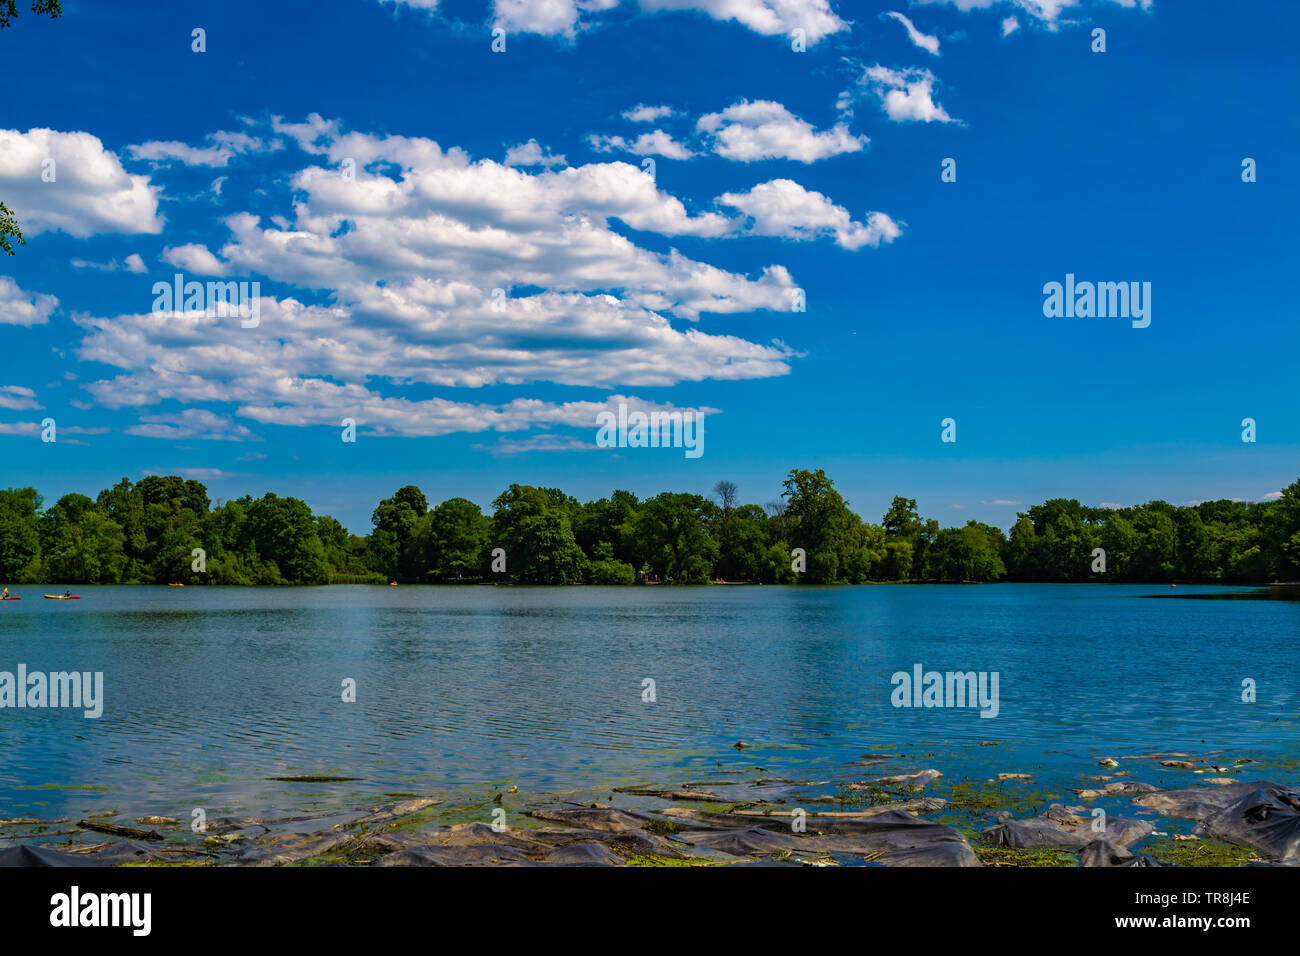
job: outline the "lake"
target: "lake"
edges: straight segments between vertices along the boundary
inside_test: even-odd
[[[629,784],[677,785],[718,769],[760,767],[770,775],[804,776],[850,765],[870,752],[896,754],[899,768],[936,766],[951,778],[1026,770],[1055,787],[1082,786],[1101,758],[1155,751],[1219,752],[1258,761],[1257,775],[1294,782],[1300,755],[1300,602],[1265,600],[1152,600],[1172,594],[1167,586],[1001,585],[975,586],[530,588],[485,586],[258,588],[81,587],[81,601],[41,601],[51,586],[10,587],[25,600],[0,604],[0,671],[103,671],[104,716],[87,720],[79,710],[0,709],[0,817],[78,815],[101,811],[188,817],[190,807],[247,815],[338,805],[392,793],[469,794],[515,784],[525,793],[560,793]],[[893,707],[891,674],[923,670],[998,672],[998,714],[987,720],[974,708]],[[1167,787],[1201,782],[1152,763],[1143,779]],[[306,784],[268,780],[288,775],[336,775],[355,781]],[[1179,587],[1178,595],[1246,594],[1249,589]],[[1257,681],[1257,703],[1241,702],[1244,678]],[[356,703],[342,701],[344,680],[356,680]],[[654,680],[654,702],[642,700],[645,679]]]

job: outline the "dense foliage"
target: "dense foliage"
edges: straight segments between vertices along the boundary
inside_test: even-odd
[[[452,498],[432,508],[419,488],[407,485],[376,506],[369,536],[351,535],[334,517],[314,515],[305,501],[271,494],[211,504],[204,484],[172,475],[122,481],[93,498],[68,493],[48,509],[34,488],[0,490],[0,581],[11,583],[182,583],[243,584],[515,581],[537,584],[729,581],[832,584],[877,581],[1054,581],[1255,583],[1300,578],[1300,481],[1269,503],[1215,501],[1180,507],[1160,501],[1123,509],[1090,508],[1074,500],[1053,499],[1021,513],[1009,533],[978,521],[947,528],[918,514],[915,500],[896,496],[879,525],[855,515],[823,471],[794,470],[785,478],[781,498],[764,506],[739,503],[735,484],[720,481],[710,497],[668,491],[644,500],[621,490],[597,501],[581,502],[557,489],[513,484],[494,500],[490,516],[466,498]]]

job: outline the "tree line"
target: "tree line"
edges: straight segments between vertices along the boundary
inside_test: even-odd
[[[1300,480],[1288,487],[1277,500],[1255,503],[1221,500],[1180,507],[1160,501],[1119,509],[1087,507],[1072,499],[1052,499],[1021,512],[1009,532],[975,520],[954,528],[920,516],[914,499],[895,497],[878,525],[855,514],[823,470],[794,469],[785,477],[781,497],[764,505],[740,502],[735,484],[720,480],[711,497],[669,491],[644,499],[624,490],[584,503],[558,489],[512,484],[493,501],[490,515],[466,498],[454,497],[432,507],[419,487],[407,485],[377,504],[368,536],[351,535],[335,517],[315,514],[303,500],[271,494],[212,503],[203,483],[176,476],[149,476],[135,483],[125,478],[94,498],[68,493],[48,509],[33,487],[0,490],[0,580],[9,583],[168,583],[242,585],[361,583],[472,583],[490,581],[548,584],[704,583],[719,580],[770,584],[805,583],[1048,581],[1257,583],[1300,578]]]

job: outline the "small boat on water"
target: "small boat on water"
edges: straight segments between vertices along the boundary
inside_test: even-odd
[[[46,594],[42,596],[46,599],[65,600],[76,600],[80,599],[80,595],[56,595]]]
[[[181,587],[185,586],[184,583],[168,583],[168,587]]]
[[[22,600],[22,596],[4,596],[0,598],[0,600],[11,601],[17,601]]]

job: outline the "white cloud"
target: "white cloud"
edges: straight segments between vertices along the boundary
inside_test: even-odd
[[[784,266],[771,264],[743,275],[670,251],[651,251],[613,228],[614,223],[667,236],[722,238],[739,234],[746,222],[714,211],[693,211],[634,166],[619,161],[531,171],[481,159],[426,139],[337,132],[337,124],[316,118],[304,124],[278,124],[320,161],[292,176],[293,205],[266,221],[247,212],[226,217],[229,239],[219,250],[196,244],[167,248],[162,259],[195,274],[254,275],[304,289],[326,304],[309,305],[292,298],[261,298],[259,327],[245,330],[238,318],[151,312],[106,318],[74,317],[85,332],[78,357],[115,367],[118,373],[83,385],[99,406],[151,408],[166,400],[245,422],[334,426],[348,416],[375,434],[436,435],[452,432],[590,426],[604,402],[552,402],[530,397],[481,403],[427,397],[427,388],[523,387],[538,381],[601,389],[663,387],[684,381],[749,379],[785,375],[797,353],[780,343],[766,344],[678,325],[707,315],[792,310],[794,281]],[[822,206],[779,227],[797,237],[825,234],[851,246],[878,223],[857,224],[818,194]],[[204,419],[143,414],[133,433],[173,439],[241,434]],[[356,181],[346,182],[336,171],[344,157],[356,160]],[[493,291],[542,289],[496,299]],[[775,213],[755,208],[775,230]]]
[[[13,279],[7,276],[0,276],[0,324],[31,326],[47,323],[50,316],[58,305],[58,299],[52,295],[27,292],[21,289]]]
[[[666,118],[674,114],[674,110],[670,107],[665,105],[655,106],[649,106],[639,103],[637,106],[624,112],[622,117],[632,122],[655,122],[660,119]]]
[[[680,200],[657,189],[651,176],[626,163],[601,163],[532,174],[486,160],[472,162],[461,150],[446,150],[429,140],[347,134],[329,145],[329,160],[356,157],[359,171],[356,182],[344,182],[333,169],[311,167],[294,176],[293,185],[307,197],[295,206],[296,218],[266,229],[249,213],[227,217],[234,239],[219,251],[233,271],[259,271],[307,288],[333,290],[342,302],[379,300],[385,310],[432,277],[455,277],[486,297],[491,289],[527,285],[578,292],[620,291],[631,304],[693,318],[702,312],[740,312],[757,308],[788,309],[791,280],[783,268],[770,266],[757,280],[729,274],[677,254],[650,253],[609,228],[607,220],[618,219],[632,228],[669,235],[722,236],[732,231],[730,220],[715,213],[690,214]]]
[[[904,26],[909,39],[915,46],[936,56],[940,56],[940,43],[938,37],[927,35],[918,30],[910,19],[901,13],[892,11],[882,14],[883,17],[892,18]]]
[[[504,161],[505,166],[562,166],[566,164],[566,159],[564,155],[557,155],[547,154],[534,138],[525,143],[519,144],[508,149]]]
[[[807,241],[830,234],[841,247],[854,250],[866,245],[877,246],[882,242],[891,242],[901,234],[901,229],[888,215],[878,212],[869,213],[866,224],[853,221],[847,211],[819,192],[811,191],[788,179],[779,179],[758,185],[746,193],[728,193],[718,197],[718,202],[738,209],[748,217],[751,223],[748,231],[754,234]]]
[[[803,29],[808,44],[815,44],[828,35],[848,28],[848,24],[837,16],[832,9],[829,0],[640,0],[641,7],[646,11],[685,10],[698,11],[720,21],[734,21],[760,34],[771,36],[779,35],[786,36],[796,29]]]
[[[598,152],[621,151],[643,156],[657,155],[676,160],[690,159],[694,154],[684,145],[675,141],[671,135],[661,130],[656,129],[652,132],[642,134],[634,140],[630,141],[621,136],[609,136],[594,134],[588,137],[589,144]]]
[[[899,122],[913,121],[950,123],[955,121],[933,98],[933,89],[936,79],[930,71],[918,68],[895,70],[877,64],[866,69],[858,82],[879,97],[883,108],[890,119]]]
[[[538,451],[557,451],[568,452],[596,451],[600,448],[589,438],[585,439],[573,436],[543,432],[523,439],[516,439],[505,437],[490,445],[474,445],[476,449],[487,451],[496,456],[513,455]]]
[[[1280,490],[1264,494],[1260,500],[1267,501],[1279,500],[1283,497],[1283,493]]]
[[[160,233],[164,224],[157,214],[159,187],[151,185],[148,176],[127,174],[115,154],[106,150],[98,138],[86,132],[60,132],[49,129],[32,129],[27,132],[0,129],[0,193],[18,218],[25,233],[31,234],[59,230],[80,238],[102,233]],[[42,177],[45,170],[53,171],[53,182]]]
[[[1053,30],[1058,29],[1063,12],[1083,5],[1082,0],[915,0],[923,4],[949,4],[964,12],[975,10],[987,10],[996,7],[1012,7],[1021,11]],[[1127,8],[1151,9],[1153,0],[1096,0],[1093,6],[1115,4]],[[1007,28],[1007,21],[1015,18],[1010,17],[1003,21],[1003,36],[1007,35],[1017,27]]]
[[[869,141],[866,136],[853,136],[843,122],[830,129],[819,132],[810,124],[791,113],[781,103],[760,100],[751,102],[744,100],[717,113],[704,114],[697,123],[697,130],[712,136],[714,153],[726,158],[746,162],[769,159],[786,159],[809,163],[840,154],[860,151]]]
[[[207,440],[243,441],[260,439],[245,426],[205,409],[197,408],[187,408],[176,414],[141,414],[139,424],[125,428],[126,433],[134,436],[167,439],[184,439],[195,438]]]
[[[7,435],[32,435],[40,432],[42,429],[40,424],[35,422],[0,422],[0,434]],[[79,444],[74,441],[73,444]]]
[[[116,272],[124,269],[129,272],[138,274],[146,271],[142,258],[137,254],[130,254],[121,262],[115,259],[111,259],[105,262],[99,262],[75,258],[71,259],[70,263],[74,268],[83,269],[89,269],[105,272]]]
[[[1003,37],[1008,36],[1020,28],[1020,24],[1018,20],[1015,16],[1010,16],[1003,19],[1001,26]]]
[[[506,311],[497,312],[487,297],[463,298],[472,290],[430,286],[405,292],[400,301],[366,303],[402,307],[403,313],[382,324],[356,321],[347,309],[304,305],[294,300],[260,299],[261,321],[257,331],[242,328],[238,319],[163,312],[77,320],[88,332],[78,351],[80,358],[122,368],[129,376],[85,385],[98,401],[113,407],[150,404],[167,397],[186,403],[245,400],[251,395],[278,395],[271,383],[298,382],[307,396],[315,378],[354,382],[372,379],[446,387],[474,387],[542,381],[606,388],[622,385],[659,386],[705,379],[740,379],[781,375],[788,371],[789,350],[693,329],[678,330],[660,315],[625,305],[613,296],[544,293],[508,301]],[[460,307],[435,304],[444,298]]]
[[[304,123],[285,123],[280,116],[272,116],[272,128],[275,133],[290,137],[303,151],[314,154],[323,154],[326,148],[320,144],[320,139],[331,140],[337,139],[339,132],[337,120],[325,121],[318,113],[310,113]]]
[[[503,29],[509,33],[526,33],[573,36],[580,12],[581,0],[495,0],[495,14],[494,27]]]
[[[145,476],[158,475],[162,476],[177,475],[192,480],[207,481],[238,477],[237,474],[214,468],[203,468],[182,467],[157,470],[148,468],[141,473]]]
[[[210,145],[203,147],[196,147],[177,141],[152,141],[126,147],[134,159],[163,164],[178,162],[188,166],[225,167],[233,157],[246,153],[258,153],[277,148],[276,143],[269,144],[260,139],[239,131],[219,131],[206,137]]]
[[[1022,502],[1018,500],[1004,499],[995,499],[991,500],[980,501],[984,505],[1005,506],[1016,506],[1021,504]]]
[[[833,13],[829,0],[637,0],[640,9],[648,13],[675,11],[698,12],[719,21],[735,22],[764,36],[789,35],[794,29],[803,29],[808,44],[815,44],[828,35],[848,28],[848,24]],[[494,26],[509,32],[572,37],[584,27],[584,18],[620,5],[620,0],[495,0]]]
[[[171,265],[193,274],[207,276],[221,276],[227,274],[228,266],[220,261],[205,246],[198,244],[187,244],[182,246],[165,248],[162,254],[163,261]]]
[[[37,402],[35,393],[31,388],[14,385],[0,386],[0,408],[11,410],[37,410],[43,407]]]

